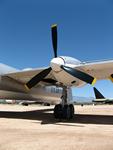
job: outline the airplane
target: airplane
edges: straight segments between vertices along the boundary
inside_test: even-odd
[[[103,94],[99,92],[101,91],[98,91],[94,86],[93,90],[94,89],[95,98],[92,102],[98,103],[109,104],[113,104],[113,98],[106,98],[102,95]]]
[[[0,96],[1,98],[12,99],[32,100],[49,102],[50,101],[56,101],[60,103],[55,104],[54,111],[54,117],[58,119],[72,119],[74,115],[74,107],[72,99],[72,87],[80,87],[85,85],[88,84],[95,85],[93,84],[97,81],[96,80],[108,79],[109,78],[113,83],[113,60],[94,61],[90,62],[81,62],[80,60],[67,56],[58,56],[57,51],[57,25],[55,24],[51,26],[52,45],[53,45],[54,58],[50,61],[50,66],[41,68],[30,69],[26,70],[18,70],[9,66],[3,65],[5,64],[0,64]]]

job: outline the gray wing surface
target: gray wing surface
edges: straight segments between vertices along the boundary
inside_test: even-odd
[[[33,69],[25,71],[19,71],[7,74],[2,75],[2,77],[5,77],[6,76],[15,80],[16,81],[21,83],[24,84],[27,82],[33,77],[37,74],[44,70],[45,69],[47,68],[36,68],[38,69]],[[53,79],[54,79],[54,78],[51,73],[45,78]],[[45,84],[43,83],[42,83],[40,84]]]
[[[113,60],[105,60],[107,61],[103,61],[89,62],[83,63],[76,67],[77,68],[81,70],[83,70],[87,73],[97,78],[97,80],[105,79],[109,79],[110,75],[113,74]]]

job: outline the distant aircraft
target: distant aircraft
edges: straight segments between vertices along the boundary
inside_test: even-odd
[[[97,80],[106,79],[110,78],[113,82],[113,60],[99,61],[86,62],[82,62],[74,58],[66,56],[58,56],[57,53],[57,25],[55,24],[56,25],[52,25],[51,29],[52,37],[52,41],[54,53],[54,57],[50,62],[50,67],[32,69],[24,70],[18,70],[0,63],[0,97],[2,98],[20,100],[20,99],[25,100],[32,100],[48,102],[51,101],[59,101],[60,104],[56,104],[54,110],[54,114],[55,118],[59,118],[70,119],[73,117],[74,113],[74,108],[72,98],[72,92],[71,87],[78,87],[82,86],[86,84],[92,84],[92,85],[96,82],[96,78]],[[74,51],[75,54],[78,51]],[[42,61],[44,61],[43,59],[42,57]]]
[[[113,98],[105,98],[94,86],[94,90],[95,98],[97,99],[93,100],[93,102],[100,103],[109,104],[113,104]]]

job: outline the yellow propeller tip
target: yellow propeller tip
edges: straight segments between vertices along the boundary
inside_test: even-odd
[[[26,84],[24,85],[27,90],[29,91],[30,90]]]
[[[93,86],[96,82],[96,78],[94,78],[93,82],[92,80],[92,84]]]
[[[113,79],[111,75],[109,78],[113,83]]]
[[[54,24],[50,27],[52,28],[57,27],[57,24]]]

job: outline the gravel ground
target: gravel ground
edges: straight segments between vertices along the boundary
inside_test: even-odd
[[[102,149],[103,150],[113,150],[113,105],[90,106],[75,106],[76,111],[73,120],[67,121],[64,120],[60,121],[54,119],[52,112],[54,106],[44,106],[34,105],[30,106],[10,105],[4,105],[0,104],[0,150],[98,150]]]

